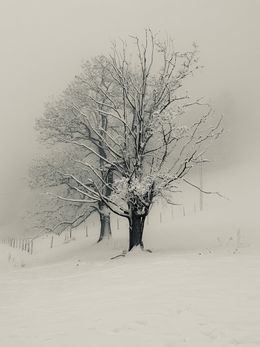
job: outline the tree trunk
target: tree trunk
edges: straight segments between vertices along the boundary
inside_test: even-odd
[[[99,214],[100,218],[100,235],[98,241],[99,242],[105,239],[109,239],[111,236],[112,235],[111,230],[110,216],[110,212],[106,206],[102,205],[99,206],[100,212]]]
[[[129,247],[128,251],[131,251],[134,247],[139,246],[140,246],[142,250],[144,247],[142,239],[143,237],[144,224],[146,216],[144,215],[138,215],[138,214],[134,212],[133,211],[129,220]]]

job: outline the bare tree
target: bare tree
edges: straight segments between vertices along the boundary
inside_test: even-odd
[[[113,179],[113,169],[107,166],[107,162],[106,141],[108,125],[107,115],[101,111],[108,98],[107,94],[111,86],[111,78],[106,70],[100,62],[104,62],[103,58],[99,57],[91,62],[87,62],[82,66],[82,71],[68,87],[60,98],[51,102],[46,105],[44,116],[37,123],[37,129],[40,133],[42,139],[50,144],[65,143],[81,149],[85,148],[85,157],[89,157],[88,162],[98,168],[101,179],[99,182],[102,194],[109,197],[111,193],[110,185],[112,185]],[[110,210],[98,196],[94,196],[91,201],[97,203],[96,211],[99,213],[100,221],[100,236],[98,242],[111,236],[110,214]],[[90,169],[83,162],[84,156],[80,159],[70,158],[74,166],[85,165],[81,170],[85,172]],[[93,108],[93,104],[99,108],[92,114],[86,115],[83,110]],[[69,175],[79,185],[79,181],[75,175]],[[63,173],[64,177],[68,177],[69,173],[66,169]],[[84,191],[86,183],[80,186]],[[90,175],[94,175],[91,170]],[[92,186],[89,182],[87,186]],[[103,181],[107,183],[104,186]],[[90,197],[88,195],[88,203]]]
[[[176,51],[171,40],[161,41],[150,30],[146,30],[143,41],[137,37],[131,37],[129,45],[133,44],[134,50],[128,48],[127,43],[114,44],[110,55],[96,58],[85,64],[86,70],[66,92],[64,98],[72,107],[74,116],[71,120],[64,137],[63,128],[58,117],[58,130],[60,139],[86,151],[86,157],[80,162],[83,170],[87,170],[101,183],[89,178],[88,182],[92,185],[87,187],[84,182],[77,178],[79,184],[85,189],[83,193],[89,200],[99,201],[109,210],[129,220],[129,251],[136,246],[143,248],[143,233],[145,220],[156,197],[164,198],[168,203],[174,203],[172,199],[181,182],[196,186],[185,177],[196,166],[212,141],[221,135],[221,119],[215,119],[214,113],[208,104],[202,103],[201,99],[192,100],[183,87],[185,81],[199,68],[196,45],[193,45],[192,50],[185,52]],[[44,129],[54,128],[49,122],[48,114],[39,122]],[[84,128],[89,137],[84,136],[68,136],[68,131],[78,134]],[[79,122],[83,121],[84,125],[79,128]],[[62,116],[66,121],[66,112]],[[75,89],[75,84],[81,86]],[[60,195],[59,199],[66,199]],[[73,198],[66,200],[73,202]]]
[[[74,152],[63,146],[51,153],[47,152],[39,158],[33,162],[30,168],[29,183],[32,190],[27,200],[28,205],[24,217],[27,227],[38,232],[52,232],[60,235],[64,231],[68,228],[73,229],[85,222],[93,213],[99,212],[98,201],[81,201],[85,196],[82,191],[82,186],[77,182],[76,175],[82,181],[87,180],[88,174],[85,172],[79,171],[77,167],[72,165],[71,156],[76,159],[81,157],[82,151]],[[63,195],[63,199],[57,199],[58,195]],[[71,172],[65,175],[65,171]]]

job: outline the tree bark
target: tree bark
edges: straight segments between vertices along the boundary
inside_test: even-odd
[[[100,233],[99,237],[98,242],[100,242],[105,239],[109,239],[111,236],[112,235],[111,230],[110,216],[110,212],[106,206],[100,204],[99,208],[100,212],[99,211],[100,221]]]
[[[144,215],[137,215],[139,214],[133,211],[131,214],[129,221],[129,247],[128,251],[130,251],[135,247],[140,246],[143,251],[144,246],[143,243],[143,236],[144,224],[146,216]]]

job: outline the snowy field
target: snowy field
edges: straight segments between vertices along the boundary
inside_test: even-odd
[[[233,213],[225,208],[213,213],[207,212],[192,214],[183,218],[179,217],[159,225],[151,219],[146,227],[145,242],[147,247],[152,249],[153,253],[135,251],[129,255],[112,260],[109,258],[120,253],[126,246],[125,234],[120,230],[115,230],[113,240],[96,246],[96,232],[93,226],[89,231],[89,237],[85,239],[84,230],[79,230],[73,234],[74,240],[64,243],[64,236],[54,239],[54,247],[50,248],[50,237],[37,239],[33,256],[22,253],[7,246],[1,245],[0,276],[0,347],[55,347],[88,346],[99,347],[106,346],[193,347],[260,346],[260,282],[259,271],[260,267],[259,226],[252,222],[253,214],[243,219],[235,209]],[[125,227],[120,223],[120,229]]]

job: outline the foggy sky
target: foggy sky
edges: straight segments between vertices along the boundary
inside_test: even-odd
[[[259,65],[260,57],[259,40],[260,26],[259,22],[260,0],[163,0],[159,1],[137,0],[126,1],[122,0],[94,0],[0,0],[0,41],[1,45],[0,66],[1,85],[0,168],[0,209],[15,202],[21,183],[20,178],[25,175],[27,164],[36,147],[35,134],[33,128],[35,118],[41,115],[44,103],[53,95],[58,95],[79,70],[82,60],[107,51],[112,40],[119,38],[125,39],[130,34],[141,34],[145,27],[150,27],[154,30],[173,37],[177,48],[189,49],[194,40],[199,44],[201,63],[206,67],[194,79],[193,84],[198,96],[206,95],[219,113],[225,115],[226,134],[215,152],[220,168],[230,165],[245,164],[253,157],[255,162],[258,157],[259,140],[258,131],[260,125],[258,107],[258,97],[260,70]]]

